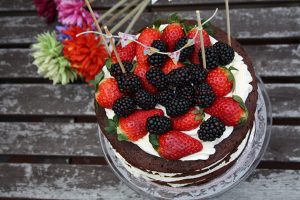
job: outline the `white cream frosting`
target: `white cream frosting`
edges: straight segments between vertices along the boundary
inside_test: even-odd
[[[228,96],[237,95],[241,97],[244,102],[245,102],[249,94],[252,90],[252,85],[250,84],[252,81],[252,76],[248,70],[247,66],[244,62],[242,57],[235,51],[235,56],[233,61],[225,67],[229,68],[231,66],[237,69],[232,71],[236,83],[235,90],[227,95]],[[211,142],[207,141],[201,141],[203,148],[201,151],[185,157],[179,159],[183,161],[194,160],[207,160],[211,154],[212,156],[216,152],[215,147],[218,144],[228,137],[229,137],[233,130],[233,126],[226,126],[226,130],[221,137]],[[149,154],[160,157],[160,156],[152,146],[149,140],[149,134],[148,134],[137,141],[132,142],[141,148],[141,149]],[[198,128],[190,131],[182,131],[186,134],[200,141],[198,137],[197,132]],[[109,109],[105,109],[106,115],[109,119],[113,118],[115,114],[113,110]],[[106,79],[111,77],[105,65],[103,69]],[[161,105],[157,105],[156,108],[163,110],[166,116],[165,108]],[[217,40],[210,36],[210,39],[213,45]],[[207,119],[211,116],[205,113],[205,119]],[[160,28],[161,31],[167,25],[163,25]]]

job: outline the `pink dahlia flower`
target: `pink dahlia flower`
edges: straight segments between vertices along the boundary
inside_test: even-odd
[[[54,1],[52,0],[34,0],[34,3],[35,5],[39,16],[44,17],[46,19],[47,23],[49,23],[53,22],[55,18],[57,13],[56,9],[56,5]]]

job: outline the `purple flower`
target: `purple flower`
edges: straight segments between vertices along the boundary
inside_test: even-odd
[[[82,27],[82,25],[90,25],[94,22],[93,21],[91,14],[84,8],[85,4],[86,3],[82,0],[56,0],[58,15],[58,21],[62,23],[64,25],[69,25],[67,26],[73,25]],[[95,13],[97,18],[99,16]]]
[[[72,38],[68,35],[63,33],[64,29],[65,30],[69,28],[66,26],[61,26],[57,25],[56,27],[57,33],[57,40],[62,41],[71,39]]]

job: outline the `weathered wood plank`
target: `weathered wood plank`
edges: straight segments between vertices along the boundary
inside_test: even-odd
[[[34,10],[35,8],[33,2],[34,1],[22,0],[16,0],[10,1],[4,0],[0,0],[0,11],[17,11],[30,10]]]
[[[80,84],[73,84],[64,86],[60,85],[52,86],[54,85],[36,84],[25,84],[21,85],[17,84],[0,84],[0,115],[47,115],[74,116],[72,115],[81,116],[93,116],[94,114],[93,97],[92,90],[89,86]],[[290,118],[296,118],[300,116],[300,108],[298,104],[300,101],[300,84],[265,84],[270,97],[273,108],[273,117]]]
[[[252,58],[257,74],[264,77],[300,77],[300,45],[294,44],[296,45],[287,44],[289,45],[246,45],[244,46],[247,51]],[[30,55],[30,49],[0,49],[0,62],[1,66],[0,71],[0,78],[42,78],[37,72],[37,68],[32,64],[32,58]]]
[[[240,39],[255,38],[270,38],[274,39],[279,38],[291,38],[300,36],[300,31],[298,28],[300,25],[300,7],[272,7],[270,8],[258,8],[236,9],[231,9],[232,29],[233,36]],[[0,24],[2,24],[0,31],[0,44],[29,43],[31,43],[35,41],[33,36],[47,30],[53,30],[54,24],[47,26],[41,19],[36,16],[26,16],[22,17],[16,16],[11,17],[4,17],[0,18]],[[139,30],[144,26],[153,22],[158,17],[164,18],[170,15],[173,12],[155,12],[151,13],[147,12],[142,15],[142,17],[132,30]],[[225,28],[225,15],[224,10],[220,10],[218,14],[212,22],[221,28]],[[194,11],[181,11],[177,14],[187,19],[195,19],[195,15]],[[204,10],[202,16],[204,17],[211,16],[213,10]],[[271,23],[275,19],[277,19],[277,24],[281,24],[281,28],[279,29]],[[257,28],[259,27],[265,27],[263,28]]]
[[[2,123],[0,125],[0,154],[7,155],[36,155],[59,156],[89,156],[102,157],[103,153],[99,144],[97,124],[93,123],[13,123]],[[300,151],[299,147],[300,137],[300,126],[273,126],[271,140],[263,159],[264,161],[293,162],[300,162]]]
[[[64,199],[128,199],[132,198],[137,199],[144,199],[142,196],[134,192],[123,183],[116,178],[109,168],[105,166],[85,165],[78,166],[74,165],[20,164],[0,164],[0,171],[4,172],[0,177],[0,197],[29,198]],[[300,172],[295,170],[256,170],[247,180],[217,199],[265,199],[266,195],[269,199],[280,200],[284,197],[287,199],[298,199],[300,192]]]

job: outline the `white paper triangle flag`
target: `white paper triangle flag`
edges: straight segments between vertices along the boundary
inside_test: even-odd
[[[118,35],[120,36],[120,40],[122,48],[123,48],[136,39],[136,35],[127,34],[125,33],[119,32]]]
[[[176,52],[172,52],[169,56],[172,60],[174,64],[177,64],[180,56],[180,51],[174,51]]]

